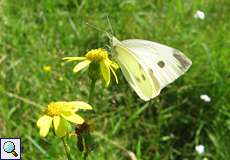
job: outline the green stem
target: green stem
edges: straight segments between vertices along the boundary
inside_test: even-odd
[[[61,138],[65,149],[66,155],[68,160],[72,160],[71,157],[71,156],[67,143],[66,143],[64,138],[65,137]]]
[[[91,79],[90,91],[88,99],[88,103],[91,104],[93,100],[94,93],[95,89],[96,79],[92,78],[94,79]]]

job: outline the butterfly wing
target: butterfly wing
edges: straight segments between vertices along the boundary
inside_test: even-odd
[[[190,59],[189,59],[182,53],[178,50],[158,43],[150,41],[138,39],[132,39],[128,40],[125,40],[121,42],[125,47],[129,48],[135,56],[137,56],[140,61],[148,67],[153,73],[151,77],[152,77],[154,82],[156,78],[159,81],[161,89],[178,78],[188,70],[192,63]],[[155,97],[154,95],[152,98]]]
[[[114,37],[113,42],[114,48],[116,53],[115,57],[120,66],[121,70],[122,70],[123,74],[128,82],[142,100],[148,101],[153,95],[158,95],[160,90],[160,85],[158,81],[149,75],[153,74],[152,71],[148,71],[144,64],[138,59],[135,54],[116,39]]]

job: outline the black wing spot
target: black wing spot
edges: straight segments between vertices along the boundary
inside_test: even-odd
[[[149,69],[149,73],[153,80],[155,78],[153,70]]]
[[[160,90],[160,84],[158,80],[156,78],[154,74],[153,70],[149,69],[148,71],[150,75],[152,80],[153,80],[155,90],[157,91]]]
[[[135,77],[135,79],[139,82],[141,82],[141,79],[139,77]]]
[[[182,69],[186,69],[189,65],[190,64],[189,61],[186,60],[183,56],[184,55],[181,55],[179,51],[175,49],[173,51],[173,56],[178,60],[181,65],[180,69],[181,68]]]
[[[162,61],[160,61],[157,63],[159,67],[163,68],[165,65],[166,64]]]
[[[144,80],[145,82],[146,78],[143,74],[141,75],[143,80]]]
[[[142,70],[142,68],[141,64],[137,64],[139,65],[139,69]]]

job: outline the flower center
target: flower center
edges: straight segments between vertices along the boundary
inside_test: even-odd
[[[52,102],[52,103],[49,104],[47,108],[44,112],[45,114],[51,117],[57,116],[61,114],[62,110],[60,105],[57,104]]]
[[[108,58],[108,52],[105,50],[101,48],[97,48],[99,49],[93,49],[88,52],[85,56],[86,58],[92,61],[93,60],[103,61],[104,60]]]

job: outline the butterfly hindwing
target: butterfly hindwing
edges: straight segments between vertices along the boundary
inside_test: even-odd
[[[157,80],[154,83],[149,73],[153,71],[148,71],[147,68],[143,67],[144,65],[139,62],[137,57],[127,48],[123,46],[121,45],[123,44],[118,44],[113,48],[115,48],[116,54],[115,58],[119,64],[122,71],[126,79],[131,86],[142,99],[147,101],[148,100],[154,95],[155,95],[159,94],[160,86]]]

